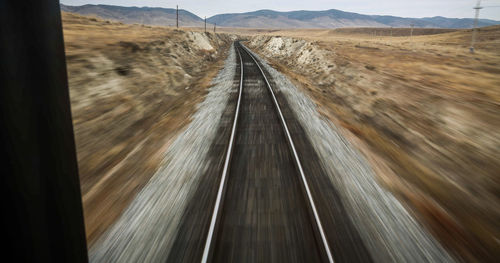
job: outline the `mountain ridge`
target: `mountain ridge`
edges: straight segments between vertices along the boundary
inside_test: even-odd
[[[206,20],[211,24],[215,23],[219,26],[228,27],[259,28],[327,28],[360,27],[408,27],[412,26],[424,28],[471,28],[473,24],[473,18],[448,18],[440,16],[419,18],[411,18],[386,15],[367,15],[333,9],[318,11],[301,10],[281,12],[268,9],[263,9],[254,11],[241,13],[229,13],[214,15]],[[146,7],[128,7],[108,5],[96,5],[70,6],[61,4],[61,10],[86,15],[95,15],[105,19],[113,19],[128,23],[138,23],[154,25],[175,26],[176,22],[176,9],[172,8]],[[204,20],[195,14],[183,9],[179,9],[179,25],[188,27],[197,26],[203,26]],[[499,20],[481,19],[477,22],[480,27],[500,24]]]
[[[250,12],[223,14],[210,17],[207,21],[216,23],[221,26],[246,27],[256,22],[251,19],[262,18],[266,20],[270,18],[277,19],[281,19],[285,24],[294,25],[297,21],[301,21],[299,28],[328,28],[351,27],[409,27],[413,24],[416,27],[431,28],[470,28],[473,24],[473,19],[469,18],[447,18],[442,16],[418,18],[410,18],[385,15],[366,15],[334,9],[319,11],[313,11],[303,10],[282,12],[265,9]],[[500,21],[485,19],[480,19],[478,24],[480,27],[500,24]],[[274,24],[266,22],[265,28],[272,28]],[[285,28],[292,28],[297,26],[288,26]]]
[[[176,26],[176,9],[172,8],[148,7],[129,7],[109,5],[101,5],[103,4],[95,5],[90,4],[79,6],[72,6],[60,4],[62,11],[75,13],[83,15],[94,15],[104,19],[108,19],[117,20],[126,23],[135,23],[152,25],[171,26]],[[188,11],[183,9],[179,9],[179,23],[183,26],[202,26],[204,23],[203,19]]]

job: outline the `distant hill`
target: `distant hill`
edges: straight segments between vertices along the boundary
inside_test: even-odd
[[[227,14],[215,15],[207,20],[211,23],[216,23],[221,26],[234,27],[272,28],[326,28],[367,26],[374,27],[381,27],[385,25],[376,21],[370,17],[354,13],[350,13],[336,10],[320,11],[302,11],[280,12],[269,10],[261,10],[252,12],[233,14]]]
[[[410,27],[413,23],[414,27],[429,28],[470,28],[473,24],[473,19],[466,18],[462,19],[441,17],[421,18],[407,18],[392,16],[366,15],[332,9],[323,11],[299,11],[281,12],[270,10],[260,10],[252,12],[243,13],[221,14],[206,19],[211,24],[215,23],[219,26],[254,28],[334,28],[357,27]],[[125,23],[139,23],[143,24],[175,26],[176,10],[171,8],[127,7],[103,5],[68,6],[61,4],[61,10],[86,15],[95,15],[105,19],[119,20]],[[180,26],[203,26],[203,19],[186,10],[179,10],[179,19]],[[480,19],[478,24],[480,27],[500,24],[500,21]]]
[[[172,26],[176,26],[176,9],[170,8],[131,7],[127,7],[106,5],[97,5],[69,6],[61,4],[61,11],[76,13],[84,15],[94,15],[104,19],[108,19],[117,20],[126,23],[133,23],[153,25]],[[201,18],[190,12],[179,8],[179,22],[180,26],[203,26],[204,22]]]
[[[270,10],[261,10],[252,12],[215,15],[207,20],[211,23],[216,23],[221,26],[234,27],[273,28],[332,28],[355,27],[409,27],[413,24],[416,27],[429,28],[470,28],[473,24],[473,19],[461,19],[440,17],[424,18],[407,18],[392,16],[365,15],[332,9],[323,11],[299,11],[281,12]],[[478,24],[480,27],[500,24],[500,21],[484,19],[480,19]]]

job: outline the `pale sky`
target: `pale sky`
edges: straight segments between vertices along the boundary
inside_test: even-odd
[[[419,18],[424,17],[441,16],[453,18],[471,18],[475,15],[472,7],[476,5],[477,0],[366,0],[257,0],[207,0],[203,1],[197,0],[87,0],[60,0],[61,3],[69,5],[101,4],[144,7],[142,6],[173,8],[177,5],[181,8],[189,11],[201,17],[224,13],[238,13],[258,10],[263,9],[270,9],[278,11],[307,10],[316,10],[339,9],[339,10],[371,15],[391,15],[405,17],[414,17]],[[481,5],[486,7],[481,10],[480,17],[489,19],[500,20],[500,0],[483,0]]]

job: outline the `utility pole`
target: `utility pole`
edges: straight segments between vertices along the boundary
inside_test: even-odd
[[[206,34],[206,17],[205,15],[204,24],[204,30]]]
[[[214,35],[216,32],[216,23],[214,21]]]
[[[475,17],[474,21],[472,37],[470,49],[470,53],[474,53],[474,46],[476,41],[477,29],[479,15],[480,9],[484,8],[480,6],[481,2],[481,0],[478,0],[477,5],[472,9],[475,9]]]
[[[177,4],[176,11],[176,26],[178,29],[179,25],[179,17],[178,6]]]
[[[391,25],[390,34],[391,38],[393,35],[393,28]]]
[[[410,36],[410,40],[412,38],[413,34],[414,24],[413,23],[409,26],[411,26]]]

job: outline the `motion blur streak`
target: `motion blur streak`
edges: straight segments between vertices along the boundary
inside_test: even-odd
[[[458,30],[454,32],[442,32],[421,28],[414,31],[419,33],[410,42],[408,37],[391,35],[392,29],[288,30],[269,32],[267,36],[260,32],[253,37],[249,46],[272,63],[273,67],[289,77],[297,87],[313,100],[322,116],[335,124],[342,135],[362,153],[376,173],[376,179],[383,189],[390,191],[443,246],[466,261],[493,262],[499,257],[499,228],[500,208],[498,198],[500,162],[500,133],[496,132],[500,126],[500,117],[498,113],[500,80],[500,26],[481,28],[478,43],[481,51],[471,55],[467,50],[472,30]],[[398,35],[406,30],[398,29]]]
[[[236,70],[235,49],[231,47],[225,66],[214,81],[205,100],[201,104],[191,123],[169,148],[165,156],[162,166],[135,199],[119,220],[96,243],[89,252],[90,262],[164,262],[168,255],[182,216],[191,188],[195,185],[199,175],[206,169],[205,159],[211,142],[216,135],[217,121],[222,114],[227,101]]]
[[[284,94],[290,106],[305,129],[314,147],[320,156],[323,167],[326,168],[332,182],[341,195],[342,201],[355,225],[376,262],[453,262],[453,260],[438,242],[416,222],[394,196],[379,186],[375,179],[374,173],[368,162],[363,157],[338,131],[332,123],[320,117],[314,103],[291,83],[286,77],[266,63],[262,63],[265,69],[269,72],[280,91]],[[261,60],[257,54],[252,54]]]
[[[500,120],[499,110],[500,94],[500,26],[480,28],[474,55],[469,52],[471,30],[412,28],[275,29],[218,28],[218,34],[203,32],[203,28],[173,28],[123,23],[63,13],[68,73],[87,238],[91,262],[200,262],[236,108],[240,69],[231,42],[238,39],[260,57],[259,61],[279,104],[300,158],[335,262],[451,262],[455,259],[467,262],[495,262],[499,255],[499,190]],[[273,119],[262,87],[263,77],[244,78],[243,113],[235,139],[239,153],[229,166],[228,187],[222,206],[225,215],[214,230],[217,240],[212,257],[216,263],[228,258],[234,261],[316,261],[308,254],[314,250],[316,235],[303,209],[294,209],[300,202],[302,191],[278,180],[285,179],[294,185],[292,165],[275,166],[269,165],[288,156],[283,143],[276,151],[280,128]],[[248,61],[242,71],[251,73],[257,69]],[[299,220],[289,226],[275,222]],[[276,141],[262,140],[276,135]],[[252,226],[264,226],[256,231]]]

